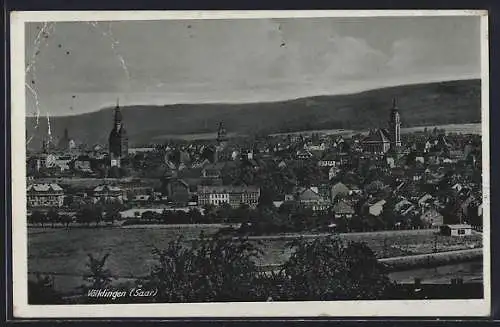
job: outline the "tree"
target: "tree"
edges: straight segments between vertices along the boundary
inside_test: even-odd
[[[63,200],[63,206],[67,207],[71,207],[72,203],[73,205],[74,199],[73,195],[66,195]]]
[[[383,209],[380,216],[381,221],[385,229],[393,229],[397,221],[396,220],[395,206],[396,202],[394,198],[390,197],[386,199],[386,203],[383,205]]]
[[[219,206],[216,210],[216,214],[219,220],[222,221],[228,221],[233,211],[231,205],[228,203],[225,202],[219,205]]]
[[[143,211],[141,218],[146,221],[150,221],[155,220],[157,216],[155,212],[151,211],[145,211],[144,213]]]
[[[95,222],[96,226],[96,228],[101,220],[102,222],[102,208],[99,207],[94,205],[88,205],[78,211],[76,215],[77,221],[80,223],[85,224],[89,227],[90,223]]]
[[[30,216],[30,217],[29,221],[34,224],[41,224],[42,228],[45,220],[46,220],[46,216],[43,212],[35,210],[35,212],[34,210]]]
[[[334,237],[316,239],[312,242],[300,239],[289,244],[294,250],[290,258],[283,266],[283,272],[286,277],[286,283],[283,296],[288,299],[299,300],[319,300],[323,301],[334,300],[358,300],[379,299],[384,297],[391,284],[383,265],[379,263],[373,251],[363,243],[353,242],[346,244]]]
[[[110,207],[112,208],[108,208],[106,212],[105,210],[104,221],[108,223],[114,224],[116,220],[120,220],[121,218],[120,209],[117,207]]]
[[[73,217],[71,215],[65,214],[60,216],[60,221],[65,225],[66,229],[69,229],[69,225],[73,222]]]
[[[106,262],[110,254],[108,253],[101,257],[95,257],[91,254],[88,254],[88,260],[86,265],[87,269],[87,273],[83,277],[85,284],[80,287],[84,292],[84,294],[87,294],[88,290],[92,289],[103,290],[109,289],[114,279],[115,279],[111,273],[111,271],[104,266],[106,266]],[[102,302],[102,300],[98,298],[94,298],[88,297],[89,302]]]
[[[225,234],[219,233],[208,239],[201,233],[199,240],[191,246],[186,246],[181,238],[170,242],[165,250],[156,249],[152,252],[157,258],[157,263],[153,268],[150,274],[143,282],[146,287],[157,289],[158,293],[155,300],[159,302],[216,302],[252,300],[256,281],[256,267],[254,259],[261,254],[260,250],[246,239],[242,238],[235,239],[233,234]]]
[[[59,213],[55,210],[54,209],[50,209],[47,213],[47,215],[46,216],[48,221],[51,222],[52,226],[52,229],[54,226],[56,222],[57,224],[60,220],[60,216]]]

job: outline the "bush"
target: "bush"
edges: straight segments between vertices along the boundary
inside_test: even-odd
[[[32,305],[43,304],[59,304],[63,302],[62,299],[61,294],[55,290],[54,285],[54,279],[50,276],[45,276],[37,274],[35,281],[28,281],[28,303]]]
[[[156,249],[152,252],[157,256],[158,262],[144,282],[145,287],[158,289],[158,294],[155,301],[160,302],[211,302],[244,301],[251,300],[253,296],[257,274],[254,259],[261,254],[260,250],[247,240],[243,238],[233,238],[232,233],[218,233],[212,238],[206,238],[202,233],[199,240],[194,243],[191,248],[182,243],[182,238],[170,242],[167,248],[163,250]]]
[[[343,243],[338,238],[328,237],[312,241],[298,240],[289,244],[295,249],[290,258],[283,266],[283,271],[285,278],[285,291],[282,295],[287,299],[296,300],[357,300],[379,299],[383,297],[391,283],[385,272],[384,266],[378,262],[374,253],[366,244],[357,242]]]

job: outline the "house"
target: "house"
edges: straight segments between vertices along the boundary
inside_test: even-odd
[[[376,216],[380,216],[383,210],[383,208],[386,202],[386,200],[380,200],[368,206],[368,211],[370,215]]]
[[[153,196],[144,194],[142,195],[137,195],[132,198],[132,201],[138,203],[145,203],[149,202],[152,198],[152,197]]]
[[[334,167],[338,165],[337,159],[335,155],[332,153],[326,153],[318,162],[318,166],[321,167]]]
[[[420,207],[424,206],[430,202],[434,199],[433,196],[427,193],[426,193],[418,199],[418,204]]]
[[[332,202],[336,200],[334,199],[339,196],[346,196],[351,194],[350,189],[344,184],[340,182],[339,182],[335,184],[334,184],[331,189],[331,200]]]
[[[463,187],[460,183],[455,183],[457,184],[454,184],[451,188],[458,192],[460,192],[461,191]]]
[[[32,184],[27,187],[27,203],[28,207],[32,208],[41,207],[59,207],[63,206],[64,196],[64,191],[60,185],[56,184]]]
[[[416,156],[415,158],[415,162],[418,163],[424,164],[425,162],[425,158],[422,156]]]
[[[260,188],[253,186],[209,186],[199,185],[197,189],[198,197],[198,205],[203,206],[208,204],[218,206],[224,203],[231,205],[231,207],[236,208],[243,204],[245,204],[252,208],[257,206],[260,195]]]
[[[121,187],[104,184],[103,185],[99,185],[93,189],[93,194],[94,202],[97,202],[102,199],[107,200],[115,200],[121,202],[123,202],[124,198],[124,192]]]
[[[285,201],[273,201],[273,206],[278,209],[282,206]]]
[[[443,215],[438,212],[437,210],[433,209],[428,209],[423,212],[420,217],[421,221],[427,226],[432,227],[438,227],[442,225],[443,225]]]
[[[299,160],[307,160],[313,157],[313,155],[310,151],[306,150],[298,150],[296,154],[296,158]]]
[[[61,172],[66,171],[68,171],[70,168],[70,164],[73,160],[72,156],[68,155],[62,155],[60,156],[56,156],[54,162],[54,166],[60,169]]]
[[[344,219],[348,219],[352,218],[355,212],[353,207],[351,205],[344,201],[339,201],[338,203],[333,206],[334,217],[337,219],[344,218]]]
[[[394,209],[396,212],[400,212],[406,208],[410,205],[414,205],[411,202],[406,199],[402,199],[402,200],[398,202],[394,205]]]
[[[470,236],[472,233],[472,227],[471,225],[461,224],[456,224],[452,225],[442,225],[440,228],[440,232],[442,235],[451,236],[457,236],[461,237],[466,236]]]
[[[77,157],[74,163],[74,169],[78,171],[91,173],[92,172],[91,165],[91,161],[89,156],[81,156]]]
[[[324,152],[327,148],[326,144],[324,142],[320,144],[311,144],[307,145],[307,143],[304,147],[304,149],[311,151]]]
[[[205,178],[209,178],[214,179],[221,178],[222,174],[222,170],[224,166],[224,163],[220,162],[216,162],[218,163],[209,164],[203,167],[202,172],[202,177]]]
[[[134,155],[136,154],[143,153],[147,153],[156,151],[156,148],[154,147],[137,147],[135,148],[129,148],[128,150],[128,154]]]
[[[318,188],[314,187],[309,188],[301,189],[296,191],[297,197],[297,201],[306,207],[310,208],[314,211],[322,211],[327,210],[330,204],[328,201],[319,194]]]
[[[133,180],[129,181],[120,183],[120,188],[123,192],[124,200],[129,199],[131,199],[137,196],[142,196],[149,195],[153,194],[154,189],[151,185],[144,183],[139,180]]]

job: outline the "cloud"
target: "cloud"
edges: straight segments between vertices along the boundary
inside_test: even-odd
[[[463,29],[459,37],[451,37],[454,29],[442,28],[430,34],[430,27],[452,26],[451,22],[442,19],[432,21],[415,19],[408,25],[409,18],[399,20],[397,25],[391,19],[343,20],[323,18],[319,19],[251,19],[236,21],[218,20],[113,22],[112,31],[117,42],[113,47],[110,38],[103,35],[109,25],[101,22],[99,30],[86,23],[59,23],[39,57],[37,68],[37,81],[42,109],[61,114],[65,114],[70,105],[80,112],[89,111],[114,103],[118,95],[124,105],[131,103],[228,102],[268,101],[312,95],[342,93],[365,88],[374,88],[393,83],[405,83],[417,75],[423,81],[441,76],[445,77],[478,71],[478,54],[471,51],[464,39],[470,40],[474,34],[465,35],[469,29]],[[131,77],[129,80],[119,56],[123,58]],[[32,111],[32,101],[28,101],[28,112]],[[33,41],[33,27],[28,43]],[[73,93],[79,96],[77,100],[72,100]]]

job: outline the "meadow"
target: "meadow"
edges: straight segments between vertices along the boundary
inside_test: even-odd
[[[108,267],[113,273],[125,277],[135,277],[147,274],[154,263],[153,248],[164,248],[171,241],[182,235],[188,245],[191,239],[196,239],[202,229],[205,234],[210,234],[216,232],[218,227],[199,227],[195,225],[185,226],[164,229],[142,228],[78,228],[72,229],[30,228],[28,235],[28,272],[47,272],[63,274],[82,275],[86,270],[86,262],[87,254],[100,255],[107,253],[111,254],[108,260]],[[339,234],[340,238],[346,241],[356,241],[365,242],[376,253],[379,258],[400,256],[476,248],[480,248],[482,244],[481,234],[460,238],[436,235],[433,230],[413,230],[409,231],[386,231],[382,232]],[[264,253],[258,261],[259,265],[271,265],[283,263],[291,253],[291,249],[287,245],[292,239],[283,237],[261,237],[254,240],[260,246]]]

